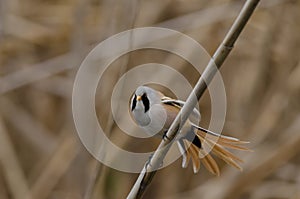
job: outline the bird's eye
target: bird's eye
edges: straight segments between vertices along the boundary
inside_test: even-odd
[[[145,113],[146,112],[148,111],[150,107],[150,103],[146,93],[145,92],[142,96],[142,101],[144,105],[145,109]]]
[[[136,94],[135,94],[132,100],[131,111],[133,111],[136,106],[136,102],[137,102],[136,98],[137,98]]]

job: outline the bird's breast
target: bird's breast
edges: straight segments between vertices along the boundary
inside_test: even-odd
[[[165,126],[167,119],[167,114],[163,107],[159,104],[151,106],[151,108],[146,112],[137,110],[133,111],[133,116],[139,126],[147,133],[153,136],[157,134],[161,136],[166,129],[165,130]]]

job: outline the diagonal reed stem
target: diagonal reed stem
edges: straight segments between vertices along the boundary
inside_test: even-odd
[[[151,182],[156,172],[170,148],[171,144],[176,135],[180,130],[182,126],[186,121],[190,113],[191,113],[197,102],[194,97],[196,94],[197,100],[199,100],[216,73],[223,63],[233,48],[234,44],[254,11],[256,7],[260,0],[247,0],[239,14],[223,41],[218,48],[201,76],[193,90],[189,96],[186,102],[173,122],[166,135],[170,139],[163,139],[155,152],[151,158],[149,163],[145,165],[138,178],[127,197],[127,199],[138,199],[142,197],[146,189]]]

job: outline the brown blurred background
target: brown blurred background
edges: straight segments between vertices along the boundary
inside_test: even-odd
[[[100,164],[88,153],[79,140],[74,125],[71,109],[72,88],[75,75],[80,64],[89,51],[101,41],[118,32],[136,27],[151,26],[161,26],[181,31],[198,41],[212,55],[224,37],[245,1],[233,0],[75,0],[0,0],[0,195],[0,199],[23,199],[29,194],[35,199],[73,198],[116,199],[125,198],[138,175],[120,172]],[[144,198],[197,198],[208,199],[231,198],[255,199],[266,198],[300,198],[300,97],[300,0],[263,0],[260,4],[238,40],[235,47],[221,69],[227,93],[227,113],[224,133],[251,142],[250,146],[255,152],[237,154],[246,162],[242,165],[244,171],[240,172],[220,161],[221,169],[221,177],[215,177],[202,168],[198,174],[194,175],[191,167],[181,169],[181,159],[158,172],[146,193]],[[144,50],[131,53],[114,62],[98,86],[96,107],[100,123],[104,126],[111,140],[123,148],[141,152],[154,150],[159,142],[154,139],[134,139],[121,132],[111,119],[109,104],[112,88],[122,73],[139,64],[156,62],[172,66],[183,73],[193,86],[199,77],[187,63],[177,56],[152,50]],[[208,124],[210,117],[210,101],[207,91],[199,102],[204,126]]]

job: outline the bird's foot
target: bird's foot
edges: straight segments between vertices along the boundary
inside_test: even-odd
[[[163,135],[163,140],[166,141],[171,141],[171,139],[167,136],[167,132],[166,131]]]

